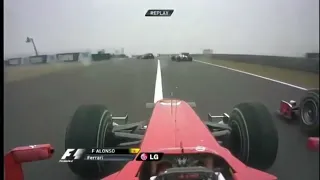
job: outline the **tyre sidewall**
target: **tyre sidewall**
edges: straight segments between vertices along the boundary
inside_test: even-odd
[[[67,128],[66,132],[65,149],[70,148],[83,148],[87,149],[94,148],[101,148],[110,146],[105,142],[109,142],[112,144],[113,135],[112,130],[113,129],[112,122],[111,113],[103,106],[95,105],[93,106],[83,106],[78,108]],[[70,169],[76,174],[82,177],[89,178],[95,177],[100,177],[109,168],[110,164],[105,162],[99,161],[94,161],[76,160],[73,162],[68,164]],[[108,138],[108,140],[105,139]]]
[[[248,162],[249,155],[250,151],[250,139],[247,125],[242,113],[238,108],[234,108],[234,110],[232,111],[230,120],[229,125],[234,128],[237,128],[233,130],[237,130],[235,131],[239,132],[239,136],[240,142],[238,142],[240,146],[240,152],[238,152],[236,156],[243,162],[245,163]],[[239,119],[243,119],[241,120],[239,122]]]
[[[305,96],[301,99],[300,104],[300,124],[301,130],[311,136],[319,136],[319,90],[309,90]],[[314,122],[311,124],[309,124],[304,121],[303,112],[304,107],[306,103],[312,103],[315,105],[316,109],[316,122]]]
[[[248,166],[262,170],[265,170],[271,167],[275,160],[277,155],[278,147],[278,133],[275,126],[273,121],[272,116],[265,106],[259,103],[241,103],[234,108],[230,115],[230,119],[229,124],[231,126],[232,130],[231,136],[235,135],[239,137],[239,142],[230,142],[233,143],[238,143],[238,150],[232,149],[232,143],[231,146],[231,151],[237,158]]]

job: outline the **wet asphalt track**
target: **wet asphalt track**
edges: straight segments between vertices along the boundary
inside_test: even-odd
[[[27,80],[5,84],[5,106],[4,139],[5,151],[15,146],[45,143],[51,143],[56,149],[56,154],[51,160],[36,162],[24,165],[26,180],[30,179],[35,180],[45,179],[49,180],[64,179],[73,180],[77,179],[69,170],[66,164],[58,163],[64,151],[64,133],[69,120],[75,110],[80,104],[97,103],[106,104],[115,115],[122,115],[128,111],[131,122],[148,119],[152,110],[145,108],[145,103],[153,101],[157,64],[157,60],[144,60],[128,59],[126,60],[114,60],[96,63],[89,67],[47,75]],[[175,98],[196,102],[197,106],[196,111],[202,119],[206,119],[208,112],[216,114],[230,111],[235,104],[245,101],[261,101],[272,111],[276,110],[281,99],[297,99],[303,95],[303,91],[279,84],[242,74],[195,62],[172,62],[168,59],[160,57],[162,73],[163,97],[169,97],[172,91]],[[300,132],[298,126],[288,124],[274,117],[279,133],[279,150],[276,162],[269,172],[273,173],[283,180],[319,180],[319,154],[306,151],[305,145],[306,139]]]

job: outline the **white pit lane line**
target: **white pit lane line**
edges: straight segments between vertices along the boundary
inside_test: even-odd
[[[306,91],[308,89],[299,86],[288,83],[281,81],[277,80],[262,76],[258,75],[243,71],[227,67],[219,65],[218,65],[211,63],[197,60],[193,60],[196,62],[205,64],[221,68],[237,72],[248,75],[256,77],[267,80],[281,84],[295,88]]]

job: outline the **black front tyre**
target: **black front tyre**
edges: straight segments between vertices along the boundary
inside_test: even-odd
[[[97,148],[114,147],[117,145],[115,141],[114,135],[112,132],[113,126],[113,122],[110,113],[105,106],[101,105],[82,105],[77,109],[72,118],[72,119],[67,128],[65,138],[65,149],[72,148],[72,149],[85,148]],[[72,172],[84,178],[99,178],[109,174],[116,171],[118,167],[115,167],[114,163],[99,161],[94,161],[76,160],[71,163],[67,163]],[[114,167],[116,169],[111,169]]]
[[[232,129],[231,136],[231,141],[230,150],[234,156],[247,165],[254,168],[262,170],[266,170],[272,166],[276,158],[278,149],[278,133],[273,121],[272,116],[268,110],[263,104],[257,103],[243,103],[236,105],[230,115],[229,125]]]
[[[310,136],[319,136],[319,89],[312,89],[307,91],[306,95],[301,99],[299,107],[300,107],[300,126],[302,131],[306,133]]]

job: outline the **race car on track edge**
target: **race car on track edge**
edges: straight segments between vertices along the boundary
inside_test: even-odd
[[[154,59],[155,58],[153,54],[152,53],[148,53],[140,56],[138,56],[138,59]]]
[[[192,107],[196,107],[195,102],[187,102],[177,99],[163,99],[153,103],[147,103],[146,106],[153,109],[149,120],[132,123],[128,123],[128,115],[121,117],[113,116],[109,110],[103,105],[82,105],[77,109],[67,127],[65,137],[65,148],[66,152],[61,159],[68,153],[74,159],[67,164],[73,173],[83,178],[99,178],[105,180],[168,180],[184,179],[193,180],[207,179],[216,180],[277,180],[274,175],[264,172],[272,166],[276,158],[278,149],[278,133],[273,121],[271,114],[263,104],[255,102],[241,103],[235,106],[230,114],[224,113],[219,116],[214,116],[209,113],[207,120],[202,121]],[[50,144],[44,144],[14,148],[5,155],[5,180],[23,180],[22,163],[48,159],[53,156],[54,150]],[[72,156],[70,152],[78,148],[88,149],[92,148],[111,149],[121,147],[135,147],[139,149],[132,159],[125,162],[113,161],[88,161],[76,151]],[[148,153],[160,153],[164,155],[156,161],[142,161]],[[125,121],[121,125],[119,121]],[[112,153],[110,158],[114,158]]]
[[[182,53],[178,55],[171,56],[171,60],[174,61],[180,62],[181,61],[193,61],[193,60],[192,56],[188,53],[184,53],[186,52]]]
[[[319,151],[319,89],[308,89],[305,94],[300,100],[299,106],[294,100],[290,100],[289,102],[282,100],[280,103],[280,107],[278,111],[277,112],[280,116],[288,121],[299,120],[301,130],[309,136],[307,144],[310,149],[312,150]]]

